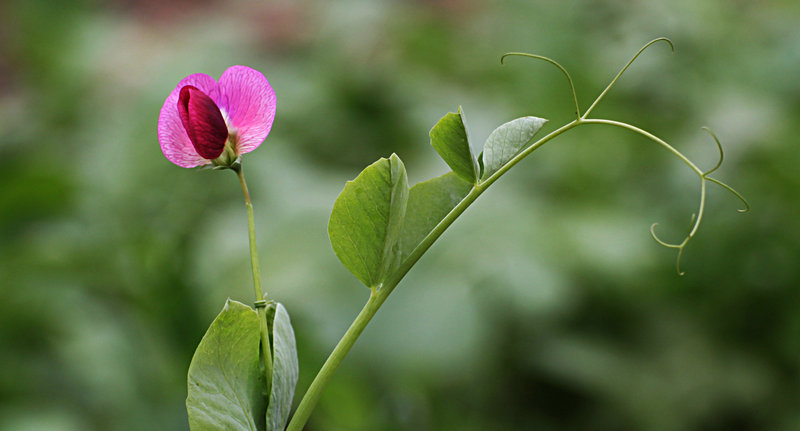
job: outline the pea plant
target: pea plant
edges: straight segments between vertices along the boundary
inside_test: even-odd
[[[548,120],[533,116],[520,117],[497,127],[488,137],[477,157],[468,137],[464,112],[461,108],[442,117],[430,131],[430,144],[452,171],[409,187],[405,166],[396,153],[372,163],[346,185],[334,203],[327,230],[333,251],[342,263],[370,291],[367,302],[320,369],[292,415],[291,411],[298,374],[298,364],[294,334],[287,308],[265,295],[261,286],[253,208],[242,167],[242,156],[256,149],[268,136],[276,113],[276,96],[264,74],[245,66],[230,66],[218,80],[204,74],[193,74],[181,80],[164,102],[159,118],[158,138],[163,154],[171,162],[183,168],[205,167],[235,172],[243,192],[247,215],[254,294],[253,307],[229,299],[202,339],[189,366],[187,408],[191,430],[302,431],[327,384],[362,332],[403,278],[450,225],[499,178],[540,147],[572,129],[588,125],[602,125],[620,128],[644,136],[684,163],[698,178],[700,185],[699,206],[686,236],[678,243],[669,243],[656,236],[654,223],[650,233],[658,244],[677,250],[676,267],[679,275],[682,252],[697,232],[703,218],[708,183],[720,186],[742,201],[744,213],[750,207],[741,194],[712,175],[723,163],[722,145],[711,130],[706,129],[719,151],[719,160],[711,169],[701,169],[669,143],[649,132],[626,122],[589,116],[644,49],[661,41],[673,48],[671,40],[661,37],[646,44],[630,59],[586,110],[582,112],[570,73],[556,61],[540,55],[514,52],[501,56],[501,63],[513,55],[547,62],[559,69],[567,80],[574,105],[574,118],[539,139],[533,139]]]

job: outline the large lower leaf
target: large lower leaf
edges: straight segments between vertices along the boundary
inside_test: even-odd
[[[469,193],[473,185],[463,180],[452,171],[444,175],[417,184],[410,189],[403,232],[400,240],[403,259],[407,257],[413,250],[458,203]]]
[[[399,262],[400,256],[399,248],[397,243],[402,229],[408,195],[407,175],[402,161],[393,153],[389,159],[382,158],[366,168],[353,180],[348,182],[334,204],[328,227],[329,235],[333,250],[344,265],[361,281],[369,287],[378,286]]]
[[[533,137],[547,121],[541,118],[529,116],[513,120],[500,126],[491,133],[484,145],[483,154],[483,179],[487,178],[498,170],[526,147]]]
[[[434,148],[453,171],[456,174],[464,180],[471,183],[475,183],[478,175],[478,167],[470,146],[465,125],[464,115],[460,107],[457,113],[447,113],[430,131],[431,144]]]
[[[259,353],[260,345],[260,325],[257,313],[249,307],[239,302],[228,300],[222,311],[215,319],[202,339],[192,359],[188,374],[188,395],[186,403],[191,431],[213,431],[224,430],[259,431],[264,430],[264,416],[266,408],[266,399],[264,395],[265,380],[260,367]]]
[[[267,431],[283,431],[286,425],[292,405],[293,396],[298,378],[298,363],[295,338],[288,312],[281,303],[271,303],[269,311],[269,327],[271,332],[273,367],[271,395],[266,414]]]

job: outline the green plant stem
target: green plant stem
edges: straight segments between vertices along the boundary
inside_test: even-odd
[[[271,394],[272,362],[267,322],[265,302],[267,298],[262,289],[256,240],[254,212],[248,188],[243,173],[241,166],[233,169],[237,175],[242,188],[247,212],[248,222],[249,242],[251,262],[256,308],[259,317],[261,337],[261,349],[266,382],[266,393]]]
[[[688,236],[679,246],[665,243],[652,234],[656,241],[665,246],[682,249],[695,233],[701,219],[705,201],[705,180],[712,181],[734,194],[745,204],[745,209],[740,211],[746,211],[750,208],[743,196],[726,184],[706,176],[718,168],[721,160],[716,167],[705,173],[680,152],[663,140],[644,130],[626,123],[603,119],[591,119],[587,117],[633,62],[645,49],[657,42],[664,41],[672,47],[672,42],[665,38],[657,38],[643,46],[619,72],[610,83],[582,115],[570,75],[560,64],[546,57],[523,53],[509,53],[503,56],[518,55],[546,61],[558,67],[565,75],[569,82],[575,106],[577,118],[553,131],[522,151],[485,180],[479,181],[461,202],[453,208],[415,248],[397,270],[377,287],[373,287],[368,301],[332,352],[312,382],[302,399],[286,431],[302,431],[319,399],[322,392],[334,373],[374,315],[410,269],[455,220],[490,186],[510,169],[531,153],[554,138],[571,129],[584,124],[603,124],[623,128],[642,135],[664,147],[692,169],[702,180],[700,211]],[[710,132],[722,152],[721,147],[715,136]]]
[[[692,168],[696,172],[703,174],[692,162],[664,141],[645,131],[625,123],[608,120],[599,120],[579,118],[564,125],[540,139],[512,159],[487,179],[478,183],[458,205],[426,236],[401,265],[379,288],[373,288],[368,301],[325,362],[302,399],[286,431],[301,431],[308,420],[325,387],[338,367],[372,318],[394,289],[421,257],[444,232],[488,187],[529,154],[556,137],[573,128],[583,124],[605,124],[625,128],[644,135],[662,145]]]
[[[307,391],[304,395],[289,424],[286,431],[301,431],[309,418],[320,397],[322,392],[333,375],[369,322],[385,300],[387,295],[382,295],[379,290],[373,288],[368,301],[336,346],[321,368]]]
[[[478,184],[467,195],[420,243],[410,254],[400,267],[383,282],[379,288],[372,288],[369,300],[334,349],[314,379],[298,405],[297,409],[288,426],[286,431],[302,431],[318,401],[323,390],[344,358],[348,353],[369,322],[394,289],[421,257],[444,232],[488,187],[514,164],[518,163],[524,156],[530,153],[532,147],[538,147],[569,129],[578,125],[579,121],[575,120],[542,138],[485,181]]]
[[[372,288],[369,300],[331,353],[304,395],[286,431],[302,431],[323,390],[342,361],[372,318],[394,289],[421,257],[444,232],[484,191],[515,165],[535,150],[568,130],[584,124],[603,124],[623,128],[640,134],[661,145],[686,164],[703,179],[705,175],[696,165],[673,147],[653,134],[626,123],[603,119],[586,119],[585,115],[559,127],[537,141],[518,154],[485,180],[478,182],[462,201],[452,209],[422,241],[415,248],[401,265],[378,288]],[[694,234],[697,228],[696,223],[689,237]],[[703,202],[701,199],[701,212]]]
[[[704,172],[700,169],[692,162],[689,159],[666,142],[651,133],[639,128],[626,123],[612,120],[600,119],[582,119],[580,122],[584,124],[604,124],[623,128],[642,135],[664,147],[688,166],[701,178],[705,176]]]

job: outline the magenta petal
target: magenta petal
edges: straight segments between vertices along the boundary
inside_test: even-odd
[[[223,151],[228,135],[227,127],[218,107],[211,98],[194,86],[188,85],[181,89],[177,106],[181,121],[197,153],[207,159],[214,159],[220,156]]]
[[[207,94],[214,94],[217,90],[217,82],[210,76],[203,74],[193,74],[181,80],[165,101],[160,112],[158,126],[158,139],[164,156],[173,163],[182,167],[189,168],[212,163],[197,153],[182,123],[177,107],[180,90],[187,85],[193,86]]]
[[[243,154],[254,150],[264,141],[271,129],[276,109],[276,98],[275,93],[265,76],[261,73],[251,68],[244,66],[232,66],[223,73],[219,81],[219,96],[215,98],[218,105],[227,116],[230,125],[236,129],[238,134],[238,153]]]

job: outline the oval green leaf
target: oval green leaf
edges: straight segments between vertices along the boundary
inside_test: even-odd
[[[409,192],[405,167],[397,155],[393,154],[389,159],[382,158],[366,168],[353,180],[348,182],[334,204],[328,227],[329,236],[333,250],[344,266],[368,287],[378,286],[395,268],[399,263],[400,256],[398,241],[403,224]]]
[[[268,315],[268,326],[271,334],[273,367],[271,394],[266,414],[267,431],[283,431],[288,420],[299,372],[295,338],[289,315],[284,306],[279,303],[271,303]]]
[[[529,116],[516,119],[502,125],[493,131],[488,138],[484,146],[483,155],[483,170],[482,179],[486,179],[497,171],[520,152],[527,147],[534,135],[540,130],[547,120],[536,117]]]
[[[472,184],[465,181],[453,172],[414,185],[410,190],[404,226],[400,241],[402,253],[402,259],[406,258],[414,249],[458,203],[462,201],[472,188]]]
[[[264,430],[264,418],[267,401],[264,394],[265,380],[260,367],[259,351],[260,341],[260,326],[257,314],[253,309],[239,302],[228,300],[222,311],[215,319],[202,339],[192,359],[188,374],[188,394],[186,403],[191,431],[214,431],[218,430],[255,431]]]
[[[457,113],[449,113],[439,120],[430,132],[431,144],[447,164],[459,177],[468,182],[475,183],[478,177],[478,167],[469,143],[462,110],[460,106]]]

